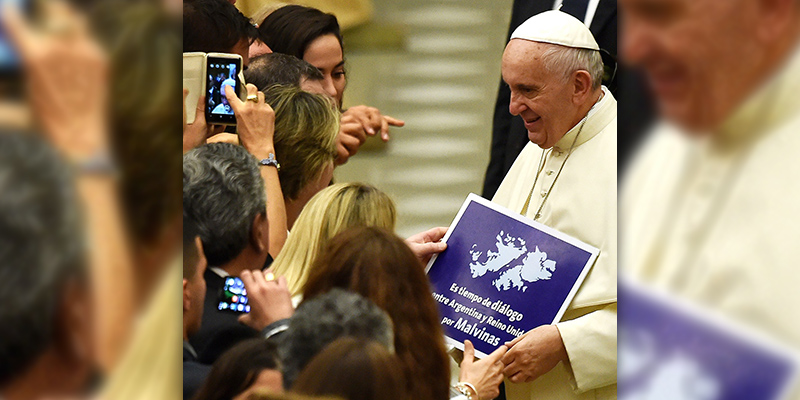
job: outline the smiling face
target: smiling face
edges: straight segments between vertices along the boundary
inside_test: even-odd
[[[692,130],[711,130],[724,120],[761,79],[765,44],[758,41],[759,31],[765,24],[762,2],[747,0],[619,0],[625,14],[620,37],[623,60],[642,68],[655,96],[662,115]]]
[[[509,108],[510,113],[523,119],[530,141],[545,149],[552,147],[582,118],[580,107],[574,100],[574,86],[571,79],[566,79],[562,73],[548,71],[541,57],[550,45],[519,39],[512,39],[506,47],[502,60],[502,71],[503,79],[509,86],[511,93]]]
[[[324,76],[323,85],[325,92],[332,96],[336,101],[338,107],[341,108],[342,104],[343,93],[346,86],[346,79],[344,69],[343,48],[334,34],[327,34],[318,37],[311,42],[306,49],[303,55],[303,60],[318,68]]]

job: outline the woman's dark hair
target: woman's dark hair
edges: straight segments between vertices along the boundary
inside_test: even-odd
[[[261,338],[256,338],[241,342],[223,354],[213,365],[212,369],[198,393],[194,396],[192,400],[230,400],[243,392],[257,380],[259,374],[264,370],[281,370],[276,345]]]
[[[388,313],[394,324],[396,353],[405,376],[405,381],[409,398],[425,400],[447,399],[449,395],[449,368],[438,311],[423,266],[401,238],[383,229],[372,227],[358,227],[344,231],[333,238],[313,266],[303,291],[305,299],[311,299],[334,288],[343,288],[360,294],[373,302]]]
[[[298,377],[292,388],[292,392],[308,395],[327,395],[339,397],[348,400],[377,400],[387,398],[402,400],[407,398],[403,374],[398,364],[397,357],[390,353],[386,348],[375,342],[351,337],[342,337],[333,342],[311,360]]]
[[[337,19],[334,15],[325,13],[317,9],[298,5],[288,5],[277,9],[267,16],[258,27],[259,39],[267,45],[273,52],[287,54],[302,59],[309,44],[317,38],[324,35],[333,34],[342,46],[342,37]]]
[[[218,52],[229,53],[242,40],[252,41],[258,34],[255,28],[247,17],[242,14],[237,8],[228,1],[210,0],[183,0],[183,52]]]

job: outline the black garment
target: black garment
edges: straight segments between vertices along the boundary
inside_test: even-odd
[[[229,348],[243,340],[259,336],[259,332],[239,323],[238,319],[241,314],[227,310],[222,311],[218,309],[219,300],[226,280],[208,268],[204,275],[207,290],[204,302],[203,316],[200,329],[189,338],[189,342],[197,352],[201,361],[207,364],[211,364],[223,353]],[[268,256],[263,269],[268,268],[273,261],[272,257]]]
[[[183,344],[183,399],[186,400],[194,396],[203,384],[211,369],[211,365],[205,365],[198,362],[196,353],[190,344],[184,341]]]
[[[199,355],[205,355],[207,348],[215,339],[216,335],[225,335],[227,329],[233,327],[237,332],[243,330],[248,330],[252,331],[250,337],[256,336],[258,332],[247,327],[239,328],[243,326],[238,321],[238,317],[242,314],[226,310],[223,311],[218,309],[219,299],[224,287],[225,278],[220,276],[209,268],[204,273],[207,290],[204,302],[203,316],[200,329],[193,335],[189,338],[189,342]],[[216,339],[216,344],[221,342],[228,346],[235,344]],[[218,355],[224,352],[217,349],[210,349],[209,352],[213,352]],[[211,363],[215,360],[204,356],[203,358],[206,363]]]
[[[560,9],[560,11],[567,13],[581,20],[584,20],[587,13],[589,0],[564,0]]]
[[[527,130],[521,117],[509,114],[510,90],[506,84],[501,80],[494,112],[490,161],[486,172],[482,195],[489,200],[494,194],[518,155],[529,141]],[[617,7],[616,0],[600,0],[591,24],[590,30],[601,48],[616,58],[617,50]],[[518,26],[532,16],[552,9],[554,1],[550,0],[514,0],[508,38]],[[613,80],[604,83],[616,98],[618,76],[625,72],[618,70]]]

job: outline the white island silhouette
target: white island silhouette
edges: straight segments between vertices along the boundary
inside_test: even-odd
[[[525,292],[527,288],[526,282],[530,283],[542,280],[550,280],[556,267],[556,261],[547,259],[547,254],[535,246],[535,251],[529,252],[525,240],[500,231],[496,238],[496,244],[497,251],[490,250],[486,251],[487,257],[486,262],[478,262],[484,252],[476,250],[477,244],[473,244],[470,253],[472,260],[470,264],[470,269],[473,278],[483,277],[487,272],[499,273],[499,277],[491,283],[500,291],[506,291],[512,288]],[[508,268],[512,263],[522,258],[521,264]]]

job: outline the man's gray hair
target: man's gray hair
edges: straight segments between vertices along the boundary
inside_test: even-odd
[[[584,70],[590,73],[593,91],[601,87],[604,71],[602,58],[599,51],[584,49],[573,48],[559,45],[543,43],[546,47],[542,55],[542,59],[545,66],[550,73],[561,73],[566,80],[573,72],[580,70]]]
[[[301,303],[290,320],[288,328],[279,339],[278,348],[283,366],[284,386],[288,391],[299,374],[311,360],[315,356],[336,339],[347,336],[375,341],[389,349],[393,349],[393,329],[390,317],[374,303],[358,294],[341,289],[336,288],[327,293]]]
[[[71,282],[87,284],[86,246],[74,181],[68,164],[45,141],[36,134],[0,131],[0,261],[0,361],[0,389],[27,370],[54,341],[63,339],[64,334],[56,326],[64,287]]]
[[[210,266],[219,266],[231,261],[246,248],[251,235],[253,221],[260,214],[266,214],[266,195],[257,160],[242,147],[226,143],[211,143],[196,148],[183,155],[183,207],[184,217],[190,219],[194,222],[203,245],[204,253]]]

